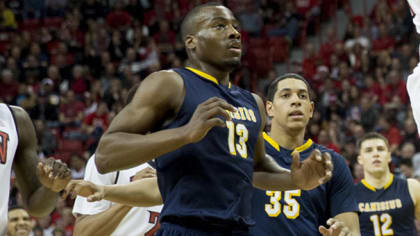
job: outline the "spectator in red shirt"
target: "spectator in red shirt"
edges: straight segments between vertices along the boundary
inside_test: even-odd
[[[390,147],[390,151],[393,153],[397,150],[401,142],[402,138],[402,137],[399,130],[395,125],[396,125],[395,119],[394,119],[392,115],[382,116],[379,119],[378,123],[380,127],[381,131],[381,135],[382,134],[388,139]],[[385,111],[384,114],[389,114],[392,112],[388,111]]]
[[[79,126],[81,122],[83,119],[83,112],[85,108],[85,106],[83,102],[77,100],[75,94],[72,90],[68,90],[70,91],[67,91],[66,95],[62,101],[62,102],[59,109],[60,111],[59,117],[59,121],[65,126]]]
[[[131,16],[130,15],[127,11],[123,10],[123,6],[122,1],[117,1],[114,6],[114,10],[109,13],[106,17],[106,21],[109,26],[115,29],[123,29],[127,28],[130,24],[131,20]]]
[[[108,127],[109,123],[108,114],[108,108],[106,103],[105,102],[101,102],[98,106],[97,110],[94,112],[90,114],[84,119],[82,127],[83,131],[90,136],[93,136],[99,138],[102,134]]]
[[[389,72],[388,77],[388,83],[387,85],[384,93],[386,97],[386,101],[387,103],[392,101],[393,97],[396,96],[400,98],[400,100],[403,104],[407,104],[408,100],[408,96],[406,88],[406,84],[402,79],[402,77],[399,72],[393,70]]]
[[[75,94],[80,96],[83,95],[84,92],[88,90],[89,86],[89,81],[85,77],[83,74],[83,67],[79,65],[76,65],[73,69],[73,79],[71,84],[73,90]]]
[[[379,27],[379,34],[377,39],[373,40],[372,44],[372,48],[373,52],[378,52],[384,50],[392,50],[394,47],[395,43],[394,39],[390,36],[388,35],[387,28],[385,24],[380,24]]]

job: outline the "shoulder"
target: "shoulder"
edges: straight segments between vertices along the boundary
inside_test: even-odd
[[[34,127],[31,119],[28,114],[23,108],[16,106],[10,106],[13,116],[14,116],[18,132],[19,140],[28,140],[32,139],[35,135],[34,131]]]
[[[412,200],[415,206],[416,204],[417,206],[418,201],[420,201],[420,182],[417,180],[412,178],[408,178],[407,181],[409,192]]]

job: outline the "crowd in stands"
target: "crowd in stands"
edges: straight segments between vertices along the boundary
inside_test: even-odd
[[[178,32],[183,16],[194,6],[207,1],[198,0],[21,0],[0,0],[0,101],[25,108],[33,120],[38,136],[40,157],[54,156],[66,162],[72,169],[72,178],[83,178],[85,161],[93,154],[100,137],[107,128],[113,118],[124,106],[128,90],[154,71],[186,65],[186,54]],[[241,23],[244,54],[242,66],[232,73],[232,82],[239,86],[264,96],[270,83],[278,74],[276,67],[279,63],[286,65],[288,71],[303,74],[311,83],[316,104],[316,110],[307,130],[307,137],[340,153],[346,158],[356,181],[362,178],[363,172],[357,162],[356,140],[368,131],[378,131],[389,139],[393,156],[392,168],[394,172],[409,177],[420,177],[420,141],[413,118],[405,86],[406,79],[418,62],[418,44],[406,1],[395,0],[379,0],[372,11],[363,16],[353,15],[349,2],[340,0],[224,0],[224,4],[230,7]],[[33,235],[72,235],[74,219],[71,213],[71,201],[60,200],[53,214],[38,220]],[[344,38],[337,38],[337,25],[332,23],[325,36],[321,34],[321,24],[334,21],[337,9],[344,9],[349,20]],[[290,61],[290,50],[300,47],[305,53],[302,61]],[[10,205],[19,205],[20,196],[14,187],[11,192]],[[319,47],[308,41],[307,36],[319,38]]]

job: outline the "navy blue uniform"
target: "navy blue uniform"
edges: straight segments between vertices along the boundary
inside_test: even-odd
[[[353,185],[353,180],[349,169],[343,157],[335,152],[320,145],[313,143],[312,140],[307,140],[305,144],[294,150],[300,152],[301,161],[306,159],[314,149],[318,149],[322,152],[330,152],[334,167],[332,179],[328,182],[310,191],[297,190],[287,191],[264,191],[254,188],[254,195],[252,201],[252,213],[257,225],[250,228],[251,235],[260,236],[284,235],[291,236],[309,236],[320,235],[318,228],[321,225],[326,225],[326,220],[341,213],[357,211],[357,207],[356,202],[352,193]],[[264,133],[266,153],[272,156],[280,166],[290,169],[292,161],[292,150],[288,150],[280,147],[274,140]]]
[[[384,188],[380,189],[376,189],[363,180],[355,186],[355,193],[360,213],[359,218],[361,233],[364,236],[383,236],[387,235],[410,236],[417,235],[414,222],[415,218],[414,213],[415,208],[409,192],[407,180],[401,178],[395,177],[391,174],[390,178]]]
[[[188,68],[189,69],[173,69],[183,78],[185,90],[185,97],[181,108],[174,121],[161,129],[177,128],[188,123],[198,105],[212,97],[220,97],[239,110],[235,113],[230,113],[232,120],[227,122],[225,127],[213,127],[200,142],[184,146],[177,150],[164,155],[156,159],[156,165],[159,187],[164,203],[164,207],[161,214],[162,229],[169,233],[169,229],[179,233],[179,227],[204,229],[208,231],[216,230],[229,235],[234,231],[239,229],[246,231],[254,222],[251,217],[251,205],[253,170],[253,159],[255,147],[261,126],[261,119],[256,101],[251,93],[233,85],[225,86],[219,85],[214,77],[197,70]]]

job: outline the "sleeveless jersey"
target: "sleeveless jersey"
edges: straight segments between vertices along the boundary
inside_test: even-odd
[[[254,193],[252,201],[252,215],[256,222],[255,226],[250,228],[251,235],[260,236],[273,236],[277,235],[300,236],[308,236],[321,235],[318,230],[319,225],[326,225],[326,221],[330,218],[345,212],[353,212],[357,211],[357,207],[355,199],[352,193],[353,187],[353,180],[349,169],[343,157],[335,152],[320,145],[314,143],[309,139],[302,146],[298,147],[293,151],[299,151],[301,160],[306,160],[314,149],[319,149],[322,153],[326,152],[330,153],[334,167],[332,179],[326,183],[310,191],[299,190],[279,191],[265,191],[254,188]],[[292,161],[292,154],[293,150],[288,150],[283,148],[264,132],[265,146],[266,153],[272,156],[277,163],[284,168],[290,169]]]
[[[401,236],[408,236],[417,235],[414,222],[415,218],[414,213],[414,206],[409,192],[407,180],[395,176],[391,174],[387,184],[381,189],[376,189],[363,180],[355,186],[355,193],[360,213],[359,218],[361,233],[362,236],[372,235],[373,236],[396,235]]]
[[[156,159],[156,166],[160,191],[165,204],[161,214],[161,223],[175,218],[179,221],[199,222],[198,224],[248,227],[253,223],[250,212],[250,205],[252,193],[253,165],[253,159],[255,148],[261,125],[261,120],[257,104],[251,93],[233,85],[226,86],[220,85],[215,78],[203,72],[190,68],[185,69],[173,69],[183,78],[185,90],[185,97],[182,105],[174,121],[161,129],[177,128],[188,123],[198,105],[212,97],[218,97],[237,108],[237,112],[230,112],[232,120],[226,122],[226,127],[213,127],[202,140],[196,143],[189,144]]]
[[[0,192],[0,235],[5,235],[6,233],[9,197],[10,183],[11,171],[14,158],[15,154],[18,144],[18,134],[15,119],[10,107],[6,104],[0,103],[0,184],[2,190]]]

